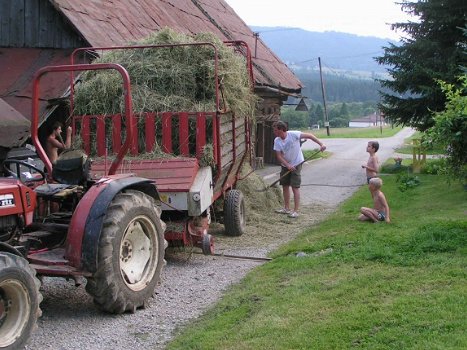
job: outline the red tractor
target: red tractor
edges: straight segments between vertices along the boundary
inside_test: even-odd
[[[2,163],[7,176],[0,179],[0,349],[17,349],[23,347],[35,326],[37,318],[41,313],[39,305],[42,299],[39,289],[40,282],[36,275],[69,278],[74,279],[78,285],[83,278],[87,279],[86,290],[93,298],[96,305],[103,310],[112,313],[134,312],[138,308],[145,307],[153,293],[160,278],[166,244],[164,237],[165,224],[160,220],[161,211],[158,205],[159,194],[154,181],[128,174],[115,175],[115,171],[128,151],[134,132],[129,76],[122,66],[115,64],[85,64],[42,68],[35,74],[33,88],[33,109],[31,125],[31,136],[38,155],[46,170],[29,160],[9,158]],[[53,168],[38,138],[39,115],[38,111],[40,78],[47,73],[67,72],[112,69],[118,71],[124,80],[126,140],[113,162],[107,175],[93,181],[89,176],[89,163],[85,154],[76,150],[61,155]]]

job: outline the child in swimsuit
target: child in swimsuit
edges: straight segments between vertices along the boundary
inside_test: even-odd
[[[369,180],[369,189],[373,198],[374,206],[373,208],[363,207],[360,210],[361,213],[358,219],[361,221],[367,221],[378,222],[383,221],[389,223],[390,221],[390,212],[388,204],[385,195],[381,190],[382,182],[381,178],[375,177]]]
[[[370,154],[367,164],[363,164],[361,167],[366,170],[366,171],[367,182],[368,184],[370,179],[376,177],[379,167],[379,162],[376,153],[378,151],[379,147],[379,143],[376,141],[371,141],[369,142],[368,142],[366,151]]]

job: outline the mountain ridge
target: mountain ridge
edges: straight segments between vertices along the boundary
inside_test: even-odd
[[[250,26],[253,32],[258,33],[260,39],[296,73],[302,70],[313,70],[318,69],[318,57],[321,57],[322,65],[329,70],[358,72],[368,72],[382,74],[386,73],[387,67],[378,64],[373,58],[384,54],[384,48],[392,44],[397,45],[398,41],[369,36],[360,36],[354,34],[330,31],[322,32],[314,32],[292,27],[276,27]]]

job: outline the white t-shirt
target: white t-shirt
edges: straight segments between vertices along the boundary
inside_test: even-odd
[[[295,166],[303,162],[304,158],[301,148],[300,142],[301,132],[299,131],[287,131],[286,137],[284,140],[277,136],[274,141],[274,148],[273,146],[274,151],[281,151],[285,159],[290,165]]]

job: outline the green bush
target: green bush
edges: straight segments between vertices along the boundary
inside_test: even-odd
[[[421,173],[426,174],[436,175],[444,173],[447,165],[446,164],[446,159],[443,158],[439,159],[427,160],[426,164],[422,167],[421,172]]]
[[[416,187],[420,185],[420,181],[418,177],[411,174],[399,174],[397,177],[396,182],[399,184],[398,187],[401,192],[404,192],[409,189]]]

